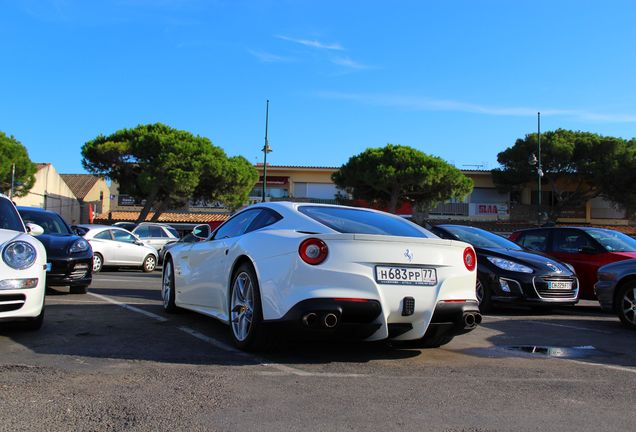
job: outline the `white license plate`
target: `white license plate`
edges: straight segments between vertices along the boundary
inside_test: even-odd
[[[436,270],[431,268],[386,266],[376,266],[375,270],[376,282],[384,284],[415,285],[422,285],[429,286],[437,284]]]
[[[570,281],[548,281],[548,289],[555,290],[571,290],[572,288],[572,282]]]

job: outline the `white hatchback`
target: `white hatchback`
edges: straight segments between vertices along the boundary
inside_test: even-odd
[[[156,267],[158,260],[158,253],[155,247],[144,245],[139,238],[127,230],[113,226],[103,225],[79,225],[81,231],[86,231],[83,235],[85,239],[89,242],[93,250],[93,273],[101,271],[104,266],[123,267],[135,267],[140,268],[145,272],[152,272]]]
[[[18,325],[26,330],[37,330],[42,326],[44,315],[44,307],[47,261],[46,251],[43,245],[28,233],[41,234],[44,230],[36,224],[25,225],[11,200],[4,195],[0,194],[0,248],[1,252],[0,267],[0,322],[9,321],[19,321]]]

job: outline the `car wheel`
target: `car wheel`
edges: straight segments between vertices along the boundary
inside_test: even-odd
[[[484,283],[478,278],[476,280],[476,296],[479,304],[479,308],[481,313],[486,313],[492,311],[492,307],[491,292]]]
[[[253,268],[250,264],[244,263],[238,267],[233,276],[230,294],[230,307],[229,314],[232,339],[237,347],[243,350],[254,351],[265,349],[269,344],[268,334],[263,326],[263,322],[261,302],[258,281]]]
[[[88,285],[81,285],[79,286],[71,286],[69,290],[70,293],[73,294],[86,294]]]
[[[151,254],[152,255],[149,255],[144,259],[142,268],[144,272],[151,272],[155,270],[157,262],[157,260],[155,256]]]
[[[619,287],[616,293],[616,311],[622,324],[631,329],[636,329],[636,283],[631,283],[625,284]]]
[[[94,253],[93,258],[93,273],[96,273],[101,271],[103,267],[103,259],[102,255],[98,253]]]
[[[163,270],[162,283],[162,297],[164,310],[167,312],[172,313],[176,312],[178,309],[176,305],[175,298],[175,290],[174,267],[171,259],[165,262]]]

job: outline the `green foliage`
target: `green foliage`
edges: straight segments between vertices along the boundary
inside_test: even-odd
[[[101,135],[86,143],[82,149],[83,165],[89,172],[111,178],[119,183],[121,192],[139,199],[146,199],[146,205],[140,214],[140,220],[144,220],[152,206],[156,209],[154,219],[158,217],[158,213],[171,206],[183,206],[195,193],[202,197],[213,197],[221,191],[226,191],[234,179],[227,176],[233,173],[227,169],[228,161],[226,154],[221,148],[214,146],[209,139],[157,123],[148,125],[140,125],[133,129],[124,129],[107,136]],[[200,184],[202,179],[206,180],[205,185]]]
[[[472,180],[465,176],[457,169],[440,158],[429,155],[407,146],[389,144],[382,148],[370,148],[358,155],[351,157],[348,162],[332,175],[332,179],[337,186],[352,194],[354,198],[366,200],[370,202],[386,205],[390,211],[394,212],[400,202],[405,201],[412,203],[416,211],[426,211],[438,204],[451,198],[461,199],[471,192],[473,185]]]
[[[241,156],[228,158],[221,166],[216,169],[211,167],[205,170],[198,188],[195,192],[195,196],[217,200],[221,202],[229,209],[233,212],[242,206],[247,200],[251,191],[258,180],[259,176],[258,171],[248,160]]]
[[[554,199],[553,203],[542,203],[548,211],[549,220],[556,220],[564,207],[582,205],[588,200],[597,196],[604,196],[618,202],[621,194],[616,188],[616,176],[627,174],[634,161],[633,145],[622,139],[585,132],[558,129],[541,134],[541,166],[543,173],[542,184],[545,190],[550,190]],[[529,183],[537,181],[537,167],[530,165],[529,158],[538,151],[538,134],[527,134],[524,139],[518,139],[513,146],[498,154],[499,168],[492,170],[493,180],[500,190],[505,191],[519,190]],[[621,193],[630,193],[628,188]]]
[[[15,137],[6,135],[0,131],[0,190],[9,196],[11,188],[13,165],[15,163],[14,190],[14,196],[26,196],[35,183],[35,174],[37,170],[37,166],[30,160],[26,148]]]

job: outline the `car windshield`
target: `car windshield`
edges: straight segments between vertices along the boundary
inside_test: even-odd
[[[16,231],[25,232],[25,229],[20,217],[12,203],[7,199],[2,198],[0,201],[0,228],[10,230]]]
[[[369,234],[411,237],[420,237],[424,238],[436,236],[424,229],[406,220],[389,215],[361,209],[321,206],[300,206],[299,211],[324,225],[341,233]]]
[[[44,231],[44,234],[52,234],[69,235],[73,234],[70,229],[64,221],[58,214],[39,211],[19,210],[24,221],[34,223],[42,227]]]
[[[609,252],[636,252],[636,240],[624,234],[617,231],[606,229],[586,229],[585,231],[597,241],[601,244],[604,249]]]
[[[523,250],[520,246],[511,241],[500,236],[484,230],[471,227],[450,226],[444,226],[443,228],[450,232],[460,240],[469,243],[475,247],[517,250]]]
[[[178,231],[172,227],[166,227],[166,228],[175,238],[179,238],[180,237]]]

